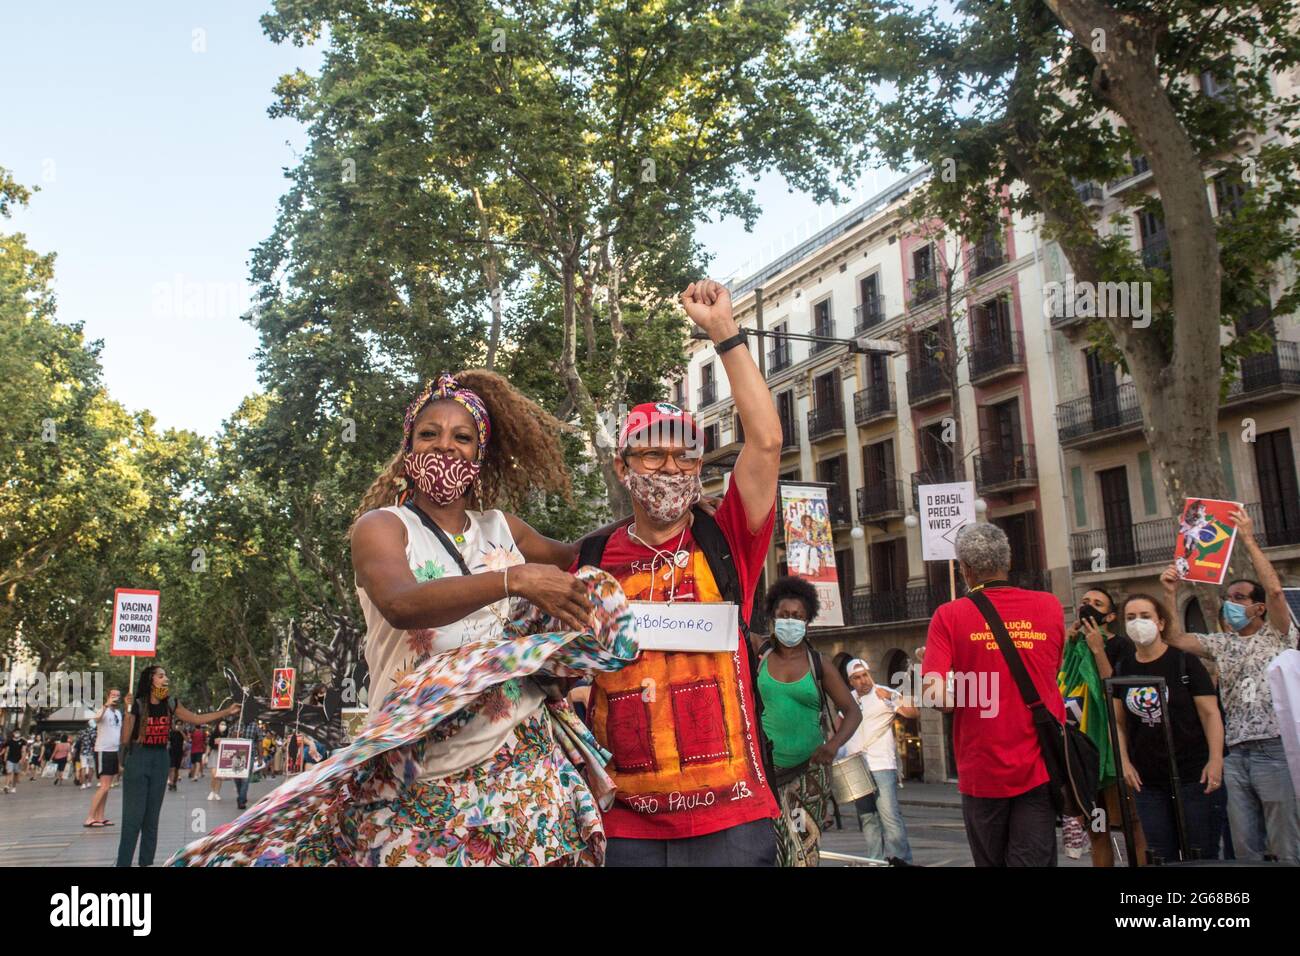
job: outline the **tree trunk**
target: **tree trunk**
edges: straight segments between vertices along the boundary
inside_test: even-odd
[[[472,192],[479,221],[479,235],[483,248],[480,264],[486,286],[491,296],[491,311],[492,315],[487,348],[486,367],[489,371],[494,369],[499,346],[502,318],[499,255],[495,246],[491,241],[489,222],[479,189],[475,187]]]
[[[605,482],[609,506],[616,515],[626,514],[630,509],[630,500],[613,470],[614,449],[609,441],[611,437],[616,440],[617,435],[604,434],[599,411],[591,394],[582,379],[576,363],[578,298],[577,273],[574,255],[565,256],[561,271],[564,328],[562,365],[570,402],[591,445]]]
[[[1179,515],[1186,496],[1226,498],[1226,485],[1218,455],[1219,382],[1221,378],[1220,319],[1221,271],[1216,227],[1209,204],[1200,157],[1179,121],[1157,69],[1153,32],[1138,21],[1094,0],[1047,0],[1047,5],[1078,42],[1091,50],[1102,71],[1095,86],[1100,97],[1121,116],[1149,162],[1169,235],[1173,323],[1172,344],[1168,350],[1160,347],[1155,329],[1134,327],[1131,319],[1106,319],[1129,363],[1144,421],[1146,441],[1161,469],[1162,482],[1173,514]],[[1218,616],[1217,594],[1199,593],[1208,624]],[[1101,50],[1092,42],[1095,29],[1104,30]]]
[[[1154,40],[1149,29],[1094,0],[1047,0],[1048,5],[1077,40],[1091,50],[1103,73],[1097,92],[1123,119],[1149,161],[1168,230],[1172,276],[1173,343],[1169,349],[1162,348],[1155,329],[1135,326],[1131,318],[1110,317],[1106,320],[1127,359],[1136,386],[1148,443],[1161,466],[1163,482],[1171,508],[1179,514],[1185,496],[1224,497],[1225,484],[1218,460],[1218,384],[1221,378],[1220,329],[1220,268],[1216,226],[1209,205],[1202,164],[1167,95],[1156,64]],[[1104,30],[1104,49],[1094,50],[1092,30]]]
[[[949,385],[949,398],[952,412],[954,452],[954,481],[965,481],[967,473],[963,423],[960,400],[959,363],[958,345],[955,324],[955,306],[953,292],[953,284],[958,272],[958,264],[944,269],[944,313],[940,322],[945,371]]]

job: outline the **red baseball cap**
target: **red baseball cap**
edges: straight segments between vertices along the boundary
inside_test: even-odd
[[[680,443],[703,451],[705,441],[703,432],[699,430],[692,416],[685,410],[671,403],[663,402],[647,402],[635,406],[628,414],[619,434],[618,451],[628,448],[632,439],[649,430],[651,439],[658,438],[658,444],[673,444]]]

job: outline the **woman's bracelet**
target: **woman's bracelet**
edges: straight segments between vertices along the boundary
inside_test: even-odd
[[[508,566],[503,571],[503,582],[505,593],[505,599],[509,599],[510,597],[508,581]]]

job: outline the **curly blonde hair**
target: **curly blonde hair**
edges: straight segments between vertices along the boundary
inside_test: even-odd
[[[491,423],[491,437],[481,453],[480,479],[474,493],[480,510],[502,505],[516,508],[535,490],[559,493],[567,499],[571,496],[570,478],[559,440],[560,432],[571,429],[525,396],[498,373],[473,368],[456,374],[460,387],[475,391],[486,406]],[[395,502],[403,486],[405,451],[399,449],[364,495],[353,522],[366,513]]]

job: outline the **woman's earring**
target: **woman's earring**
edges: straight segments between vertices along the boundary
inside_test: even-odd
[[[481,476],[476,476],[474,480],[473,492],[478,504],[478,510],[483,510],[484,506],[483,489]]]

